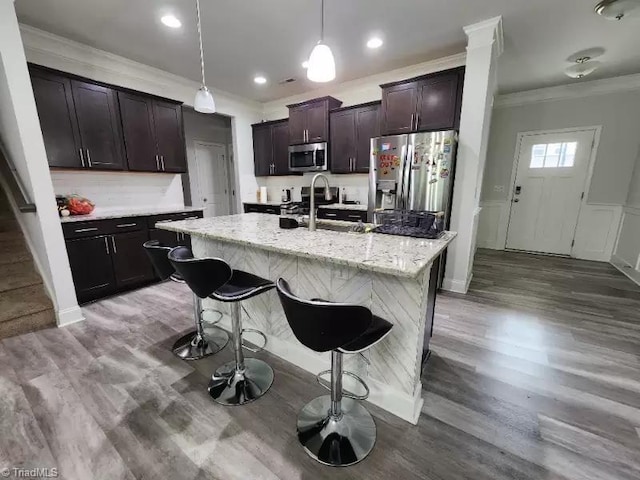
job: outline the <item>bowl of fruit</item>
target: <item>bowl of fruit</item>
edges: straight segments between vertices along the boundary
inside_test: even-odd
[[[64,217],[70,215],[74,216],[79,215],[87,215],[93,212],[95,206],[93,202],[86,198],[78,195],[69,195],[67,196],[58,196],[57,199],[58,210],[60,215]]]

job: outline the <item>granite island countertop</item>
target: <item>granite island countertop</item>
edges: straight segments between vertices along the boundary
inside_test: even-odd
[[[176,213],[204,211],[202,207],[181,206],[169,207],[151,207],[129,208],[103,208],[105,209],[96,208],[91,214],[85,215],[78,215],[66,217],[61,217],[60,222],[65,223],[99,220],[130,217],[149,216]]]
[[[438,257],[457,235],[455,232],[445,232],[440,239],[432,240],[371,233],[352,233],[323,230],[309,231],[303,227],[295,229],[279,229],[279,217],[269,214],[249,213],[245,214],[190,220],[185,220],[156,225],[158,228],[219,241],[243,245],[290,255],[304,257],[371,271],[405,277],[415,278]],[[318,223],[344,223],[319,219]]]

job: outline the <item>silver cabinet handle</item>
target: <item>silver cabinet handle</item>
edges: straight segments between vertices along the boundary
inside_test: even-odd
[[[193,216],[189,216],[191,217],[187,217],[182,220],[189,220],[198,219],[201,217]]]
[[[165,167],[164,156],[162,155],[160,156],[162,167],[162,171],[166,171]]]
[[[79,154],[81,161],[82,167],[85,168],[85,162],[83,152],[81,147],[79,150]]]
[[[360,219],[363,218],[359,215],[351,214],[347,216],[349,217],[348,218],[356,219]]]
[[[85,228],[77,229],[76,228],[75,233],[89,232],[92,231],[96,231],[99,229],[96,227],[93,227],[89,228]]]
[[[118,228],[125,228],[135,226],[137,226],[137,223],[128,223],[124,224],[119,224],[115,226]]]
[[[108,241],[106,236],[102,238],[104,238],[105,248],[107,255],[109,255],[110,254]]]
[[[330,217],[337,217],[337,214],[335,213],[325,213],[325,216]]]
[[[88,148],[86,150],[87,160],[89,168],[93,167],[92,166],[92,160],[91,162],[90,152]]]
[[[117,253],[117,249],[115,240],[114,236],[111,236],[111,239],[114,253]]]
[[[416,115],[415,128],[415,130],[418,130],[419,120],[420,116],[418,112]]]
[[[411,114],[411,122],[410,129],[413,130],[414,126],[414,121],[415,115],[413,114]]]
[[[156,167],[158,171],[160,170],[159,159],[159,155],[156,155],[155,157],[156,163]]]

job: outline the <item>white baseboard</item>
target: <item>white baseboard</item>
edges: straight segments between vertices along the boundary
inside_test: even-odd
[[[57,322],[58,327],[62,327],[77,323],[85,320],[80,306],[74,307],[62,310],[56,312],[56,316]]]
[[[450,279],[446,278],[443,281],[442,289],[446,291],[465,294],[468,292],[469,286],[473,277],[472,273],[467,280]]]
[[[614,255],[611,259],[610,263],[617,269],[635,283],[640,286],[640,271],[634,268],[634,266],[630,265],[618,256]]]
[[[370,395],[367,401],[387,411],[416,426],[423,404],[421,384],[417,386],[413,395],[407,395],[371,378],[364,378],[370,390]],[[288,341],[266,334],[267,342],[265,350],[315,375],[320,372],[330,368],[330,359],[328,354],[323,357],[317,355],[294,339]],[[218,325],[231,332],[231,318],[224,314],[222,319]],[[349,388],[349,385],[345,384],[345,388]]]

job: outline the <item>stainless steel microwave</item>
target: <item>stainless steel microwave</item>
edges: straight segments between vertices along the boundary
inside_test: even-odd
[[[328,161],[327,142],[301,145],[289,146],[289,170],[295,172],[302,172],[325,171],[328,169]]]

